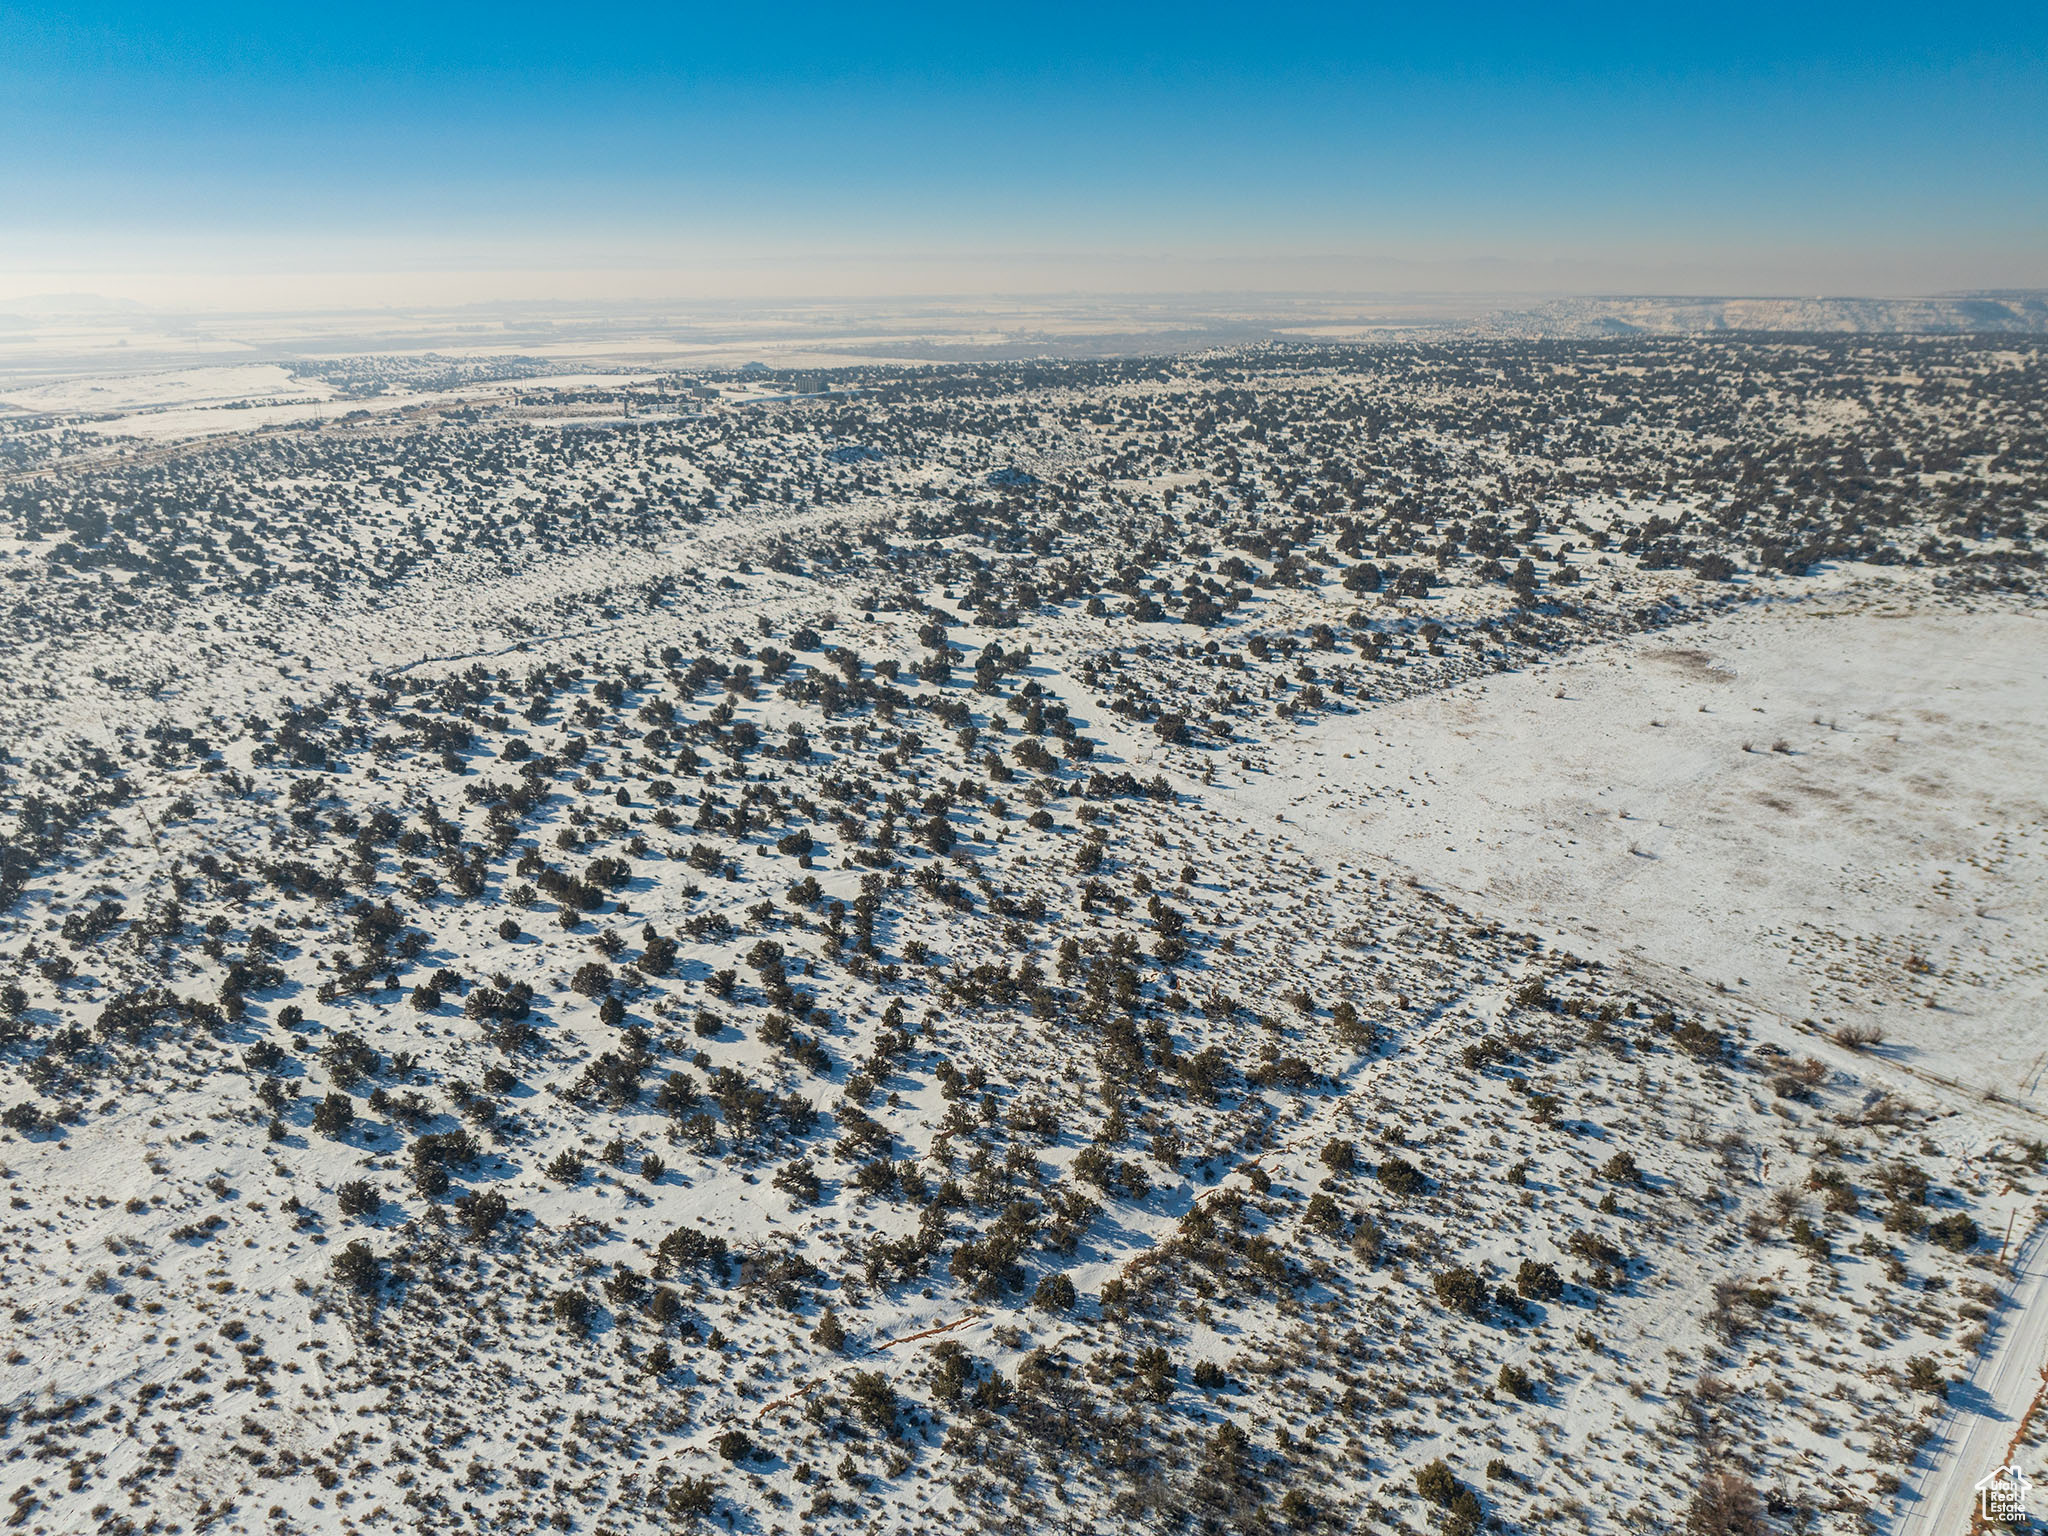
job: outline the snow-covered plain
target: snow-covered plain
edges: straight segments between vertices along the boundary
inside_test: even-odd
[[[1244,796],[1248,809],[1274,806],[1314,845],[1399,863],[1465,904],[1613,962],[1647,966],[1672,988],[1715,989],[1788,1023],[1874,1026],[1886,1035],[1884,1057],[2048,1109],[2041,1096],[2048,1033],[2048,618],[2029,606],[1973,611],[1916,603],[1915,583],[1865,575],[1645,641],[1598,647],[1564,662],[1476,681],[1349,718]]]
[[[310,373],[368,414],[347,425],[209,434],[110,464],[82,414],[25,428],[0,510],[7,621],[0,1254],[8,1282],[0,1434],[19,1529],[38,1531],[1019,1530],[1866,1531],[1975,1480],[1955,1459],[2021,1428],[1999,1243],[2038,1220],[2041,880],[2038,359],[1972,344],[1727,342],[1564,348],[1502,344],[929,369],[808,376],[505,373],[506,359],[331,358]],[[468,380],[491,397],[442,414],[406,402]]]

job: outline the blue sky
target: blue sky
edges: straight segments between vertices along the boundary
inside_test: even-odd
[[[1669,8],[1269,7],[429,6],[99,6],[89,13],[0,3],[0,290],[77,276],[77,287],[297,274],[316,295],[322,273],[414,274],[491,271],[503,291],[569,297],[657,286],[829,292],[877,283],[903,291],[1038,287],[1872,291],[2048,284],[2048,6],[1754,7],[1684,15]]]

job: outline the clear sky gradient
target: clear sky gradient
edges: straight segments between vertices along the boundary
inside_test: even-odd
[[[1207,5],[896,6],[121,5],[61,10],[0,3],[0,297],[66,288],[204,303],[640,296],[1199,290],[1915,293],[1967,287],[2048,286],[2048,5],[1521,8]]]

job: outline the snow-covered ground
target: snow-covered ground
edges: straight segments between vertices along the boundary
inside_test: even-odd
[[[227,365],[190,367],[124,375],[90,375],[0,389],[0,403],[28,412],[126,413],[161,410],[172,407],[216,407],[233,402],[258,402],[285,396],[328,396],[332,391],[323,383],[305,381],[276,363],[244,363]]]
[[[0,811],[0,1265],[0,1458],[25,1532],[668,1531],[710,1523],[754,1536],[1028,1530],[1868,1532],[1920,1502],[1946,1509],[2038,1361],[2037,1259],[2004,1274],[1998,1245],[2042,1214],[2043,620],[2033,546],[2043,443],[2029,375],[1973,345],[1430,348],[882,371],[836,377],[565,372],[532,356],[331,356],[291,374],[353,420],[160,444],[109,462],[87,406],[11,435],[0,503]],[[145,423],[249,414],[111,383]]]
[[[1233,790],[1249,812],[1286,817],[1307,845],[1395,863],[1475,909],[1554,935],[1576,951],[1646,968],[1671,987],[1726,990],[1733,1002],[1826,1030],[1867,1023],[1885,1034],[1881,1055],[2048,1111],[2048,698],[2048,614],[2023,606],[1972,612],[1917,602],[1917,583],[1862,576],[1834,591],[1825,583],[1793,602],[1758,605],[1650,640],[1620,644],[1361,713],[1323,730],[1286,764]]]

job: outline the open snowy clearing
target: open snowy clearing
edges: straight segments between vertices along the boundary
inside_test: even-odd
[[[176,407],[218,406],[226,402],[329,395],[327,385],[295,376],[285,367],[272,363],[240,363],[153,371],[122,376],[70,378],[12,387],[0,396],[0,402],[24,411],[134,412]]]
[[[162,369],[126,375],[100,375],[32,380],[0,389],[0,413],[78,415],[77,427],[99,437],[176,444],[277,427],[312,426],[346,417],[507,401],[523,390],[569,391],[647,382],[644,378],[612,372],[571,371],[515,374],[504,378],[476,377],[452,387],[408,387],[403,383],[371,395],[338,391],[331,380],[273,363],[241,363]],[[588,420],[570,414],[554,420],[588,426]]]
[[[2048,737],[2048,621],[2035,612],[1936,612],[1876,589],[1740,611],[1695,627],[1343,718],[1300,749],[1309,767],[1246,786],[1309,836],[1342,844],[1364,863],[1390,858],[1499,917],[1555,931],[1584,953],[1678,969],[1663,981],[1716,986],[1792,1022],[1877,1025],[1892,1059],[2041,1107],[2048,1038],[2042,1010],[2048,903],[2042,756]]]

